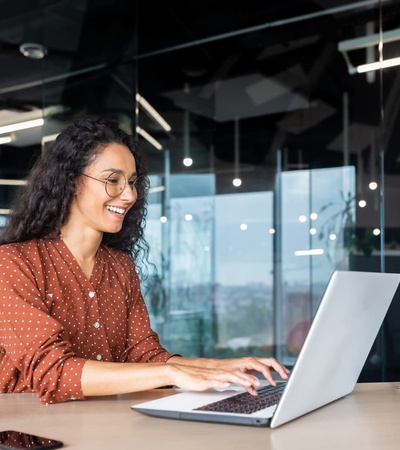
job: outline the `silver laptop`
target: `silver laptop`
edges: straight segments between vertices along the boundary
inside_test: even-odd
[[[236,396],[249,397],[255,402],[259,398],[252,396],[242,389],[214,390],[203,392],[184,391],[178,394],[131,406],[134,411],[158,417],[221,423],[277,427],[338,399],[352,392],[388,309],[400,282],[400,274],[395,274],[343,271],[336,271],[332,275],[299,356],[288,381],[277,384],[283,389],[276,404],[264,407],[259,411],[242,413],[221,411],[221,406],[234,396],[233,403],[243,402]],[[216,403],[217,408],[209,405]]]

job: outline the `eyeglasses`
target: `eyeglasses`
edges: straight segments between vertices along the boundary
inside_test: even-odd
[[[83,173],[81,174],[94,180],[104,183],[107,195],[113,198],[117,197],[125,190],[127,183],[133,192],[136,192],[136,199],[140,199],[144,198],[147,194],[149,189],[148,179],[144,176],[138,176],[135,180],[131,180],[127,181],[125,175],[120,172],[113,172],[108,175],[106,179],[99,179]]]

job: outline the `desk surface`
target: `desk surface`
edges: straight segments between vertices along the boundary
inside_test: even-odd
[[[227,449],[231,450],[249,448],[254,449],[301,450],[350,448],[354,450],[398,450],[400,438],[400,394],[399,383],[369,383],[358,384],[353,394],[300,418],[275,429],[201,423],[147,417],[129,409],[132,404],[174,394],[173,390],[157,390],[127,395],[94,398],[84,401],[44,406],[33,394],[0,394],[0,430],[13,429],[64,441],[65,448],[78,449],[111,449],[166,450]]]

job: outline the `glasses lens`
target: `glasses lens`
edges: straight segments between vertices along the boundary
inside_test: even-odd
[[[106,180],[105,187],[107,194],[111,197],[116,197],[120,195],[124,190],[126,185],[126,180],[125,175],[119,172],[112,172]]]
[[[149,182],[147,177],[145,176],[139,176],[133,181],[129,183],[131,185],[133,192],[135,189],[136,193],[137,199],[141,199],[147,196],[149,189]]]

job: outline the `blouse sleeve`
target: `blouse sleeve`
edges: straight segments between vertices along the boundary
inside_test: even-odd
[[[81,386],[81,377],[83,366],[86,360],[75,356],[72,350],[70,342],[65,339],[65,333],[61,324],[51,316],[43,294],[40,290],[36,279],[43,276],[35,267],[23,258],[10,246],[1,246],[0,252],[0,345],[3,349],[20,374],[27,389],[37,393],[43,403],[54,403],[83,398]]]
[[[128,316],[128,323],[129,321],[127,347],[122,359],[131,362],[165,362],[173,356],[180,356],[168,352],[160,343],[157,333],[151,329],[149,317],[147,308],[140,290],[140,283],[139,278],[133,265],[133,268],[130,276],[131,280],[131,292]]]

